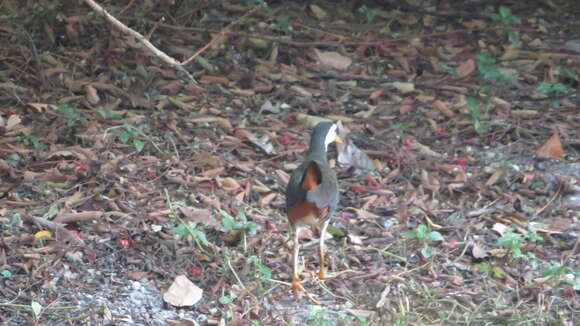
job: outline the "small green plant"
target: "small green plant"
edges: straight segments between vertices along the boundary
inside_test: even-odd
[[[550,83],[543,81],[535,90],[547,96],[548,96],[548,100],[551,106],[555,108],[559,108],[560,102],[559,95],[564,95],[568,93],[568,89],[564,84],[560,83]]]
[[[263,264],[258,257],[254,256],[252,256],[247,259],[247,264],[250,265],[254,265],[256,273],[257,278],[261,280],[270,280],[272,272],[270,268]]]
[[[467,97],[466,101],[467,101],[468,114],[471,117],[474,129],[479,135],[487,131],[489,127],[487,116],[488,111],[490,106],[488,97],[483,97],[483,102],[474,97]]]
[[[289,15],[286,13],[282,12],[277,14],[276,18],[276,22],[271,24],[270,27],[274,30],[280,31],[286,33],[291,31],[292,30],[292,26],[290,24]]]
[[[58,112],[62,115],[65,120],[65,124],[69,127],[73,127],[74,126],[78,123],[86,123],[87,121],[86,117],[80,113],[78,112],[73,108],[65,104],[57,104],[56,106],[58,110]]]
[[[218,299],[221,304],[226,305],[234,301],[237,297],[238,296],[234,293],[232,292],[231,291],[229,295],[224,295],[222,296]]]
[[[503,235],[498,241],[498,245],[507,249],[510,254],[513,258],[521,258],[525,257],[522,251],[522,242],[526,241],[535,242],[543,241],[543,239],[538,235],[536,230],[532,226],[528,225],[528,231],[525,235],[514,233],[514,229],[510,227],[506,228],[506,229]]]
[[[389,125],[389,128],[395,130],[399,131],[403,131],[408,129],[411,127],[410,123],[406,122],[402,122],[404,123],[394,123]]]
[[[321,308],[317,306],[310,306],[309,315],[307,319],[307,325],[312,326],[327,326],[346,325],[350,325],[367,326],[368,324],[366,318],[359,316],[354,317],[346,314],[343,312],[336,312],[326,311]]]
[[[32,301],[30,305],[35,321],[38,321],[42,313],[43,309],[42,305],[39,303],[35,301]]]
[[[401,235],[405,237],[410,237],[417,238],[422,244],[421,254],[427,259],[433,256],[434,252],[432,247],[429,245],[429,241],[443,241],[444,239],[440,233],[436,231],[430,231],[426,225],[421,224],[417,227],[416,231],[403,232]]]
[[[488,51],[482,51],[476,55],[477,67],[483,82],[481,89],[482,94],[488,94],[492,89],[505,87],[514,84],[517,80],[518,77],[516,73],[511,70],[502,68],[498,66],[497,61]]]
[[[498,13],[492,13],[488,15],[492,20],[497,21],[504,25],[504,28],[501,30],[503,34],[507,35],[509,40],[513,45],[517,45],[521,44],[520,36],[518,31],[513,28],[514,25],[519,25],[523,22],[516,16],[514,16],[509,8],[503,5],[499,7]]]
[[[103,119],[110,120],[117,120],[122,119],[122,115],[112,110],[104,110],[103,108],[99,108],[97,111],[97,112]]]
[[[366,24],[370,24],[369,25],[374,23],[377,16],[377,10],[372,8],[368,8],[367,6],[363,5],[357,11],[364,15]]]
[[[131,143],[134,147],[137,152],[141,152],[145,146],[145,142],[137,138],[138,136],[143,135],[139,128],[130,125],[126,123],[122,126],[124,130],[120,133],[118,137],[121,142],[125,144]]]
[[[3,269],[1,270],[0,271],[0,276],[2,276],[4,278],[12,278],[13,274],[12,273],[9,269]]]
[[[24,145],[27,146],[34,148],[36,150],[43,150],[47,148],[45,144],[41,142],[39,138],[35,136],[28,133],[20,133],[19,136],[19,142]]]
[[[254,235],[257,231],[257,226],[255,222],[250,221],[249,222],[244,212],[239,212],[235,218],[234,218],[224,210],[220,210],[220,214],[221,214],[223,218],[221,222],[226,231],[232,231],[237,230],[249,233],[250,235]]]
[[[179,218],[180,222],[177,226],[173,228],[173,232],[176,239],[178,239],[185,236],[190,235],[198,247],[202,250],[206,247],[210,246],[209,242],[204,231],[198,228],[198,224],[193,222],[186,222]]]
[[[559,262],[555,262],[547,267],[543,272],[542,276],[549,277],[554,281],[556,285],[562,282],[571,285],[575,291],[580,291],[580,269],[574,269],[568,266],[564,266]]]

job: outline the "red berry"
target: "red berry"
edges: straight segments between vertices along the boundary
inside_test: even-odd
[[[117,240],[117,246],[121,248],[128,248],[129,246],[129,241],[126,239],[121,239]]]

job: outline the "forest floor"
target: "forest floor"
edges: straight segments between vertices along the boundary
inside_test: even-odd
[[[255,1],[104,1],[100,3],[117,19],[148,38],[157,47],[179,61],[195,58],[184,66],[197,83],[153,54],[138,40],[119,31],[83,2],[5,0],[0,5],[0,170],[0,325],[580,325],[580,40],[580,6],[574,1],[555,0],[531,1],[282,1],[258,8]],[[269,298],[284,288],[290,279],[290,248],[284,191],[289,174],[302,160],[312,126],[321,118],[341,122],[349,131],[346,144],[328,152],[340,183],[340,204],[326,240],[329,272],[351,269],[351,273],[321,283],[311,276],[318,268],[317,229],[300,232],[303,286],[322,303],[318,306],[289,294],[275,300]],[[193,285],[171,284],[185,276]],[[179,299],[190,303],[177,308]]]

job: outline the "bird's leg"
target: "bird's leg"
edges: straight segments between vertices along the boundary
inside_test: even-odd
[[[324,238],[327,228],[329,224],[330,220],[326,220],[323,224],[321,229],[320,236],[319,247],[319,251],[320,267],[318,277],[319,280],[330,279],[338,277],[343,274],[353,272],[352,270],[348,270],[342,271],[332,275],[327,275],[325,268],[324,245]]]
[[[301,291],[305,293],[305,294],[311,302],[320,306],[320,302],[313,298],[311,294],[307,292],[301,284],[298,273],[298,262],[300,246],[298,237],[298,233],[296,229],[294,229],[294,239],[292,259],[292,265],[293,269],[292,274],[292,280],[291,285],[281,292],[276,295],[271,297],[273,299],[277,299],[290,291],[294,291],[295,298],[298,298],[298,294],[297,291]]]

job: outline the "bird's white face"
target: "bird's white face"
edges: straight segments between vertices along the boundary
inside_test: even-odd
[[[338,137],[337,130],[337,125],[335,124],[333,124],[331,128],[329,130],[325,138],[325,148],[328,149],[328,146],[333,142],[341,142],[340,138]]]

